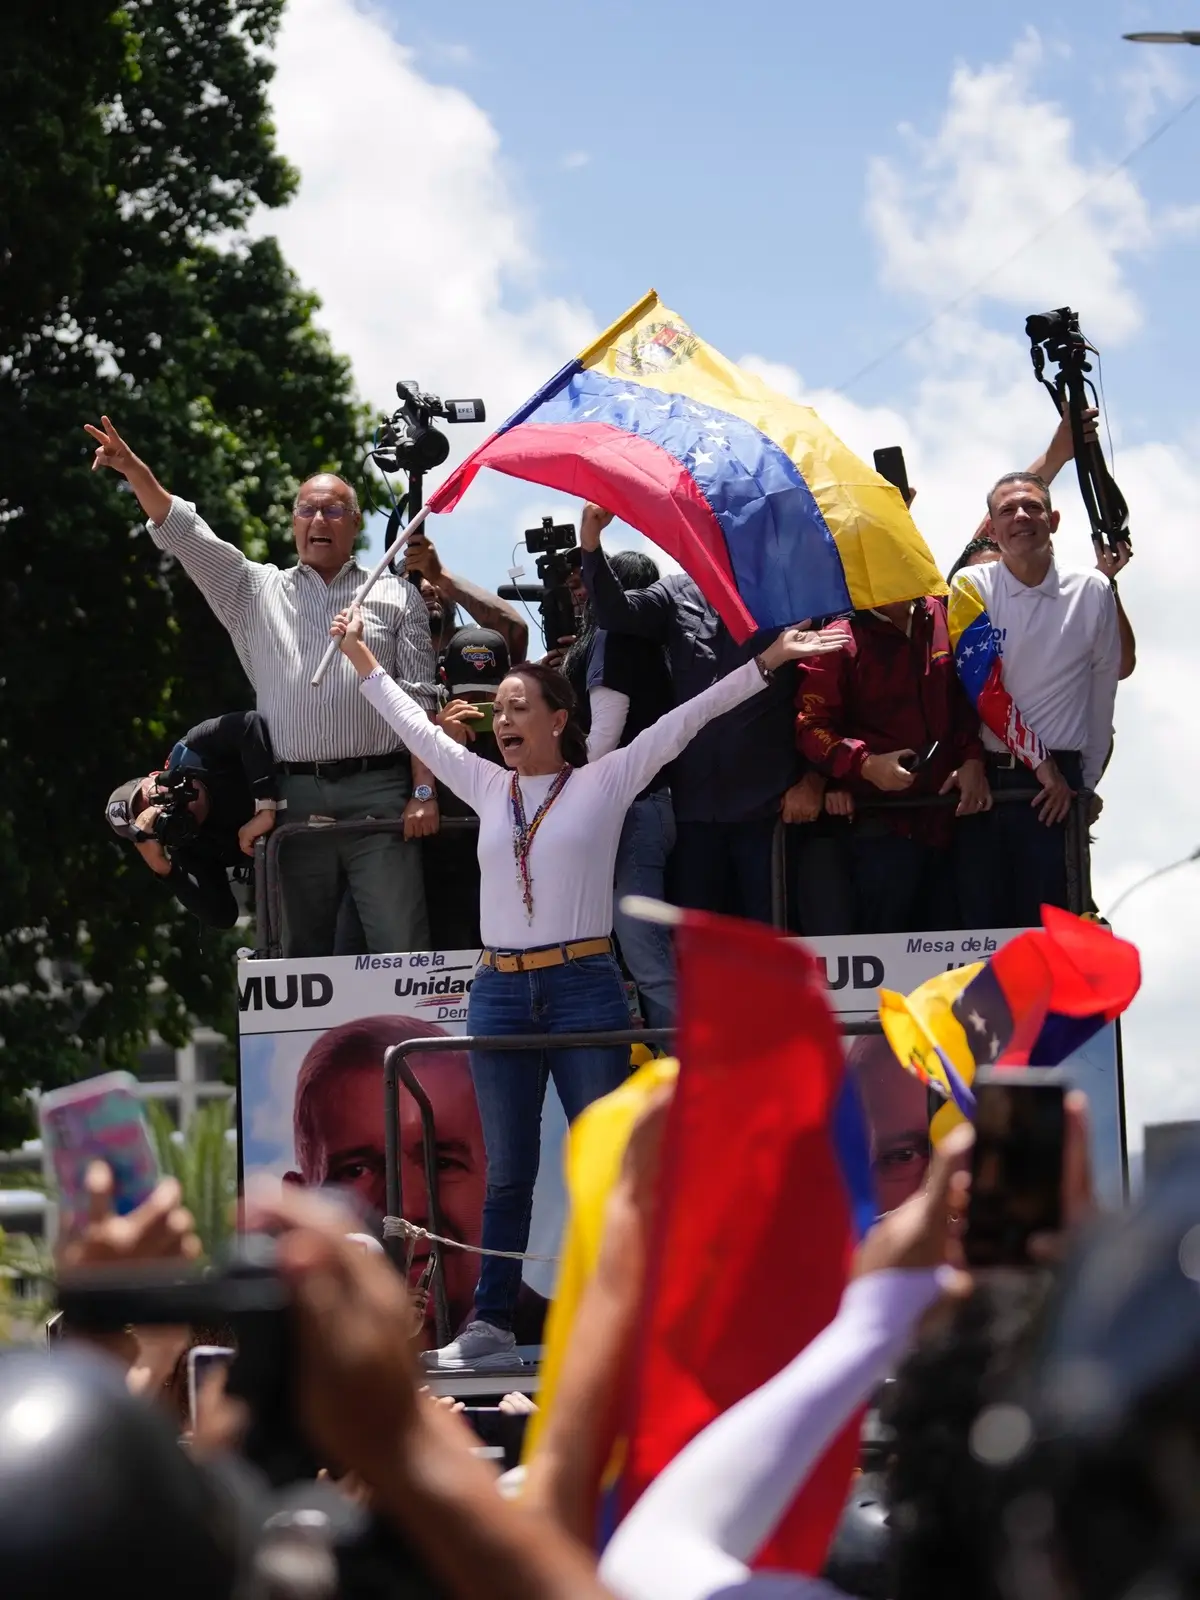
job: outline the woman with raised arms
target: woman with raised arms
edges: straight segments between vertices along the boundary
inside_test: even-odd
[[[494,731],[504,767],[466,749],[473,707],[450,708],[444,732],[381,668],[364,642],[361,612],[339,613],[330,631],[361,678],[362,693],[438,778],[478,813],[483,956],[469,996],[468,1031],[476,1036],[627,1029],[631,1020],[612,946],[614,861],[627,808],[656,772],[675,758],[706,723],[753,697],[786,662],[841,648],[841,634],[789,626],[763,652],[693,699],[673,709],[627,745],[589,763],[570,684],[544,663],[515,666],[495,691]],[[482,1242],[485,1250],[519,1253],[527,1248],[540,1149],[540,1119],[547,1078],[552,1077],[569,1121],[628,1075],[627,1047],[471,1053],[471,1067],[484,1134],[488,1167]],[[423,1358],[439,1369],[496,1368],[513,1365],[512,1313],[522,1278],[520,1259],[484,1256],[473,1319],[448,1346]]]

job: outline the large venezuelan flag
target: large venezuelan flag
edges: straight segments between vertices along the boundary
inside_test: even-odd
[[[945,585],[897,490],[844,446],[809,408],[778,395],[706,344],[651,291],[593,344],[552,378],[428,497],[431,511],[451,511],[482,466],[596,501],[654,540],[690,574],[740,643],[757,630],[943,592]]]

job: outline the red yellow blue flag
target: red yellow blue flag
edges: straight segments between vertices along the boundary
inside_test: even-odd
[[[779,395],[708,345],[652,291],[543,386],[429,496],[430,511],[450,511],[483,466],[598,502],[655,541],[691,575],[739,643],[759,630],[945,592],[946,586],[897,489],[853,454],[808,407]]]
[[[978,1067],[1057,1066],[1129,1007],[1141,984],[1138,950],[1097,923],[1050,906],[1042,906],[1043,928],[1023,931],[984,962],[937,974],[907,996],[880,989],[880,1020],[899,1062],[954,1104],[939,1111],[933,1129],[936,1138],[973,1112],[972,1084]]]
[[[999,633],[992,622],[978,578],[968,568],[956,575],[948,603],[949,630],[956,666],[961,681],[984,724],[998,737],[1021,762],[1034,770],[1044,762],[1049,753],[1036,733],[1024,720],[1003,681],[1003,655]]]

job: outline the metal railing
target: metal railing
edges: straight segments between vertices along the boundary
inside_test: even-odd
[[[256,924],[255,957],[279,957],[282,953],[282,893],[279,860],[283,845],[289,840],[318,833],[340,835],[402,832],[402,818],[316,823],[283,823],[256,844],[254,869]],[[1082,793],[1073,800],[1064,830],[1064,841],[1068,910],[1081,915],[1091,910],[1089,822],[1087,814],[1090,796]],[[772,846],[772,924],[781,930],[788,926],[788,837],[794,831],[810,825],[779,822],[775,829]],[[856,812],[948,808],[956,805],[956,796],[881,797],[856,798]],[[1035,785],[1025,789],[1004,789],[992,793],[996,805],[1027,804],[1041,792]],[[438,832],[478,832],[478,817],[444,817]]]
[[[1073,798],[1063,831],[1067,892],[1067,909],[1082,916],[1092,910],[1088,811],[1091,797],[1087,792]],[[788,926],[787,854],[788,835],[812,825],[807,823],[781,824],[776,827],[773,843],[772,882],[772,921],[777,928]],[[956,795],[856,797],[856,814],[866,811],[877,814],[893,811],[943,809],[954,807],[959,799]],[[1030,804],[1042,791],[1037,785],[1024,788],[993,790],[993,805]]]
[[[448,1237],[441,1205],[437,1161],[437,1131],[432,1105],[407,1059],[411,1056],[457,1053],[474,1050],[509,1051],[668,1044],[674,1039],[676,1029],[630,1029],[626,1030],[549,1034],[440,1036],[406,1041],[389,1048],[384,1055],[385,1187],[388,1218],[403,1218],[403,1191],[400,1142],[400,1084],[406,1088],[418,1106],[422,1127],[422,1154],[428,1206],[429,1232],[443,1239]],[[445,1285],[443,1245],[433,1245],[432,1287],[438,1348],[448,1343],[452,1336]],[[881,1035],[883,1030],[878,1018],[838,1018],[838,1024],[843,1036]],[[406,1247],[402,1239],[385,1235],[384,1246],[398,1270],[406,1271]]]
[[[288,840],[319,835],[356,835],[379,833],[403,833],[403,818],[387,818],[324,822],[309,821],[279,825],[256,844],[254,864],[256,931],[255,958],[281,957],[283,920],[281,876],[279,862],[282,847]],[[478,817],[471,815],[442,817],[438,833],[478,832]]]

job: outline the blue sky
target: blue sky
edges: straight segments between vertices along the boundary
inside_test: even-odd
[[[385,12],[429,76],[460,87],[486,109],[499,131],[513,191],[532,215],[548,290],[578,295],[604,319],[652,282],[722,349],[761,351],[796,368],[816,387],[836,387],[926,318],[925,303],[878,283],[878,250],[862,219],[864,167],[871,156],[903,153],[902,123],[927,136],[935,130],[955,65],[1002,61],[1035,23],[1046,50],[1037,87],[1071,112],[1081,159],[1102,167],[1116,163],[1139,141],[1130,126],[1129,74],[1164,68],[1200,89],[1200,52],[1151,50],[1122,42],[1121,33],[1140,26],[1195,26],[1196,4],[988,4],[729,5],[535,0],[504,8],[468,0],[440,13],[454,38],[429,33],[428,7],[393,3]],[[1147,295],[1173,301],[1178,318],[1155,320],[1139,339],[1109,351],[1110,381],[1121,385],[1122,407],[1188,396],[1188,362],[1200,353],[1200,321],[1187,315],[1188,276],[1195,271],[1195,248],[1184,246],[1138,266]],[[1151,204],[1195,202],[1199,116],[1139,157],[1133,169]],[[856,385],[853,395],[864,403],[891,399],[905,379],[902,354]],[[995,264],[1034,232],[1017,208],[995,221]],[[1155,124],[1172,109],[1164,95]],[[1077,196],[1058,196],[1064,210]]]
[[[1044,448],[1054,420],[1029,367],[1024,315],[1069,301],[1101,349],[1118,478],[1130,502],[1137,555],[1121,587],[1139,634],[1139,667],[1117,700],[1117,754],[1104,784],[1094,872],[1101,907],[1145,872],[1194,848],[1200,761],[1189,700],[1200,670],[1193,597],[1200,589],[1200,326],[1194,312],[1200,255],[1200,105],[1112,179],[1109,169],[1200,90],[1200,50],[1133,47],[1119,37],[1132,28],[1198,26],[1200,0],[1039,4],[808,5],[538,0],[502,7],[471,0],[437,10],[403,0],[288,0],[272,93],[280,144],[302,173],[298,198],[257,225],[278,235],[372,405],[388,405],[395,379],[411,376],[444,395],[482,395],[497,421],[651,285],[711,343],[815,408],[864,457],[877,445],[903,444],[918,495],[913,515],[945,566],[977,525],[987,485]],[[1132,898],[1119,924],[1142,948],[1147,983],[1126,1031],[1132,1124],[1200,1113],[1190,1045],[1200,902],[1193,868]],[[456,512],[431,526],[444,562],[493,585],[504,581],[520,531],[546,512],[571,516],[579,509],[561,496],[483,473]],[[1061,562],[1092,564],[1071,473],[1059,482]],[[843,392],[846,380],[952,302],[928,332]],[[454,461],[483,431],[457,429]]]

